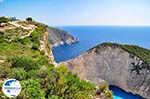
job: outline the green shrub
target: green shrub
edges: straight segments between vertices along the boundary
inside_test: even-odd
[[[133,45],[122,45],[121,47],[128,52],[134,55],[135,55],[144,61],[148,63],[150,63],[150,50],[148,49],[137,46]]]
[[[8,18],[4,17],[0,17],[0,24],[2,23],[6,23],[10,20]]]
[[[29,37],[25,37],[24,39],[20,39],[19,42],[24,45],[30,45],[31,41]]]
[[[42,88],[42,87],[40,83],[40,80],[36,79],[27,79],[29,80],[25,80],[21,82],[22,88],[21,94],[17,97],[20,99],[45,99],[44,89],[43,91]]]
[[[27,19],[26,17],[26,21],[31,22],[33,21],[32,17],[28,17]]]
[[[3,62],[5,63],[0,63],[0,79],[3,78],[7,78],[11,72],[10,64],[7,62]]]
[[[105,95],[106,99],[113,99],[113,95],[112,91],[108,90],[105,92]]]
[[[37,63],[40,65],[48,64],[49,63],[47,57],[45,56],[39,56],[37,60]]]
[[[101,84],[99,87],[100,92],[106,92],[104,91],[108,89],[108,85],[106,84]]]
[[[4,33],[2,32],[0,32],[0,43],[2,43],[6,40],[4,38]]]
[[[42,55],[45,55],[45,52],[44,51],[40,51],[41,56]]]
[[[19,27],[11,29],[7,29],[3,32],[6,32],[4,34],[4,38],[7,40],[15,41],[15,42],[18,41],[23,34],[23,33],[26,34],[29,32],[29,31]],[[17,39],[18,40],[16,40],[16,39]]]
[[[104,98],[102,99],[113,99],[113,95],[112,91],[110,91],[108,87],[109,87],[107,83],[102,83],[104,84],[101,84],[97,90],[96,95],[100,95],[99,96]]]
[[[15,68],[13,69],[12,70],[12,75],[11,76],[16,79],[19,80],[23,80],[27,79],[27,75],[28,73],[22,68]]]
[[[3,95],[5,94],[1,91],[3,90],[0,90],[0,99],[9,99],[9,98],[5,96],[7,95]],[[2,89],[2,87],[3,83],[1,81],[0,83],[0,89]]]
[[[58,96],[64,99],[91,99],[94,91],[95,86],[92,84],[88,82],[81,80],[75,75],[74,75],[67,70],[66,67],[62,66],[60,66],[60,67],[55,70],[56,69],[51,70],[46,78],[46,82],[49,83],[45,85],[48,85],[46,93],[47,98],[48,97],[50,97],[54,95]]]
[[[34,70],[39,68],[39,64],[36,64],[38,63],[34,60],[28,57],[23,57],[15,56],[12,60],[12,68],[17,68],[18,67],[23,68],[28,71],[29,70]]]
[[[37,44],[33,44],[31,49],[36,50],[38,50],[39,46]]]
[[[36,28],[32,33],[30,36],[31,40],[34,44],[38,44],[39,45],[40,38],[42,31],[38,28]]]
[[[27,72],[27,79],[33,78],[36,79],[34,78],[39,78],[37,74],[38,71],[36,70],[31,70]]]

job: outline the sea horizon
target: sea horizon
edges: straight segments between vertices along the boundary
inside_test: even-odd
[[[150,27],[150,25],[52,25],[48,24],[48,26],[57,27],[55,28],[64,27],[79,27],[77,26],[84,27]]]

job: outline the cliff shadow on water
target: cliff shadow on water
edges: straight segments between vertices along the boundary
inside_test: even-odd
[[[116,86],[112,85],[111,86],[110,84],[109,89],[113,91],[113,95],[121,98],[122,99],[145,99],[147,98],[143,98],[143,97],[136,94],[132,94],[131,92],[127,92],[124,90]],[[114,99],[115,99],[115,98],[114,97]]]

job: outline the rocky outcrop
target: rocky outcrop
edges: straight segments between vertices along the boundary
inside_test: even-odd
[[[83,54],[74,59],[67,61],[66,64],[70,71],[74,72],[76,74],[81,78],[85,80],[88,80],[98,85],[104,82],[106,82],[110,84],[110,85],[114,85],[119,87],[127,91],[131,92],[135,94],[138,94],[148,99],[150,99],[150,65],[142,60],[138,57],[126,51],[120,47],[116,46],[102,46],[100,44],[98,48],[94,48]]]
[[[53,46],[51,47],[54,47],[65,44],[71,44],[77,42],[78,40],[79,39],[75,38],[69,34],[67,34],[69,33],[63,30],[58,29],[56,28],[48,27],[49,37],[49,41]]]
[[[41,42],[40,46],[41,44],[41,50],[43,50],[50,61],[50,63],[53,63],[56,67],[57,65],[57,63],[56,63],[51,49],[54,47],[56,47],[60,45],[67,44],[69,44],[76,43],[78,40],[72,36],[67,33],[66,31],[55,28],[49,27],[47,25],[47,30],[44,34],[42,38]]]

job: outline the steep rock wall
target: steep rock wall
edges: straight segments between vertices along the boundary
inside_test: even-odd
[[[147,98],[148,99],[150,99],[150,65],[143,61],[139,58],[137,56],[133,55],[118,47],[106,46],[104,47],[100,47],[98,50],[96,49],[95,48],[82,55],[81,55],[74,59],[70,60],[67,62],[66,63],[69,70],[77,74],[80,78],[91,81],[92,82],[98,85],[104,82],[108,82],[111,85],[115,85],[127,91],[129,91],[133,93],[138,94]]]
[[[67,44],[71,44],[77,42],[78,40],[79,39],[75,38],[69,34],[67,34],[69,33],[65,31],[60,29],[49,27],[48,26],[49,37],[49,41],[53,46],[51,47],[54,47],[65,44],[66,43]]]

